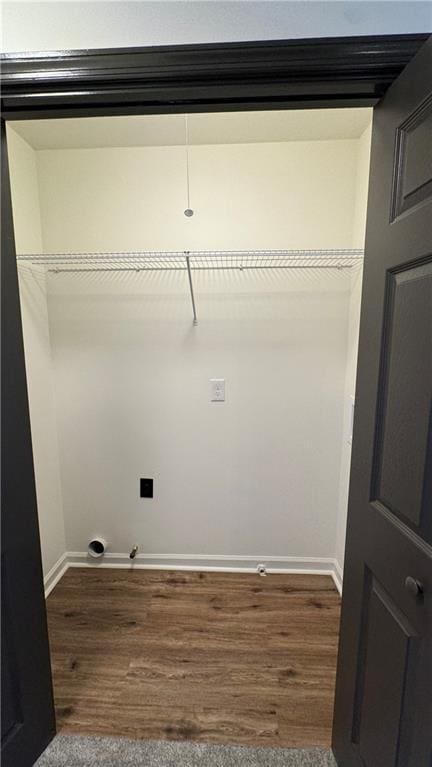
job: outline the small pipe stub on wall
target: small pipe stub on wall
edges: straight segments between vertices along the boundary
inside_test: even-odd
[[[102,538],[94,538],[89,542],[88,547],[88,554],[94,558],[98,558],[103,556],[106,550],[107,546],[107,542]]]

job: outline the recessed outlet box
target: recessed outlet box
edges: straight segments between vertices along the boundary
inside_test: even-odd
[[[153,478],[140,478],[140,498],[153,498]]]

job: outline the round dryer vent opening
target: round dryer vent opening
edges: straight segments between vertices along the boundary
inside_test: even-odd
[[[88,547],[88,554],[93,557],[97,558],[102,556],[105,552],[106,548],[106,540],[99,538],[95,538],[89,542]]]

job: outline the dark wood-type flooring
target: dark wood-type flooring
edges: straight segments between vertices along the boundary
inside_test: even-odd
[[[230,574],[141,570],[69,569],[47,600],[58,730],[62,732],[112,735],[153,739],[187,739],[205,742],[271,746],[330,745],[338,635],[340,599],[329,576]]]

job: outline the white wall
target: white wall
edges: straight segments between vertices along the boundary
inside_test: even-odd
[[[256,278],[248,274],[199,274],[197,281],[198,326],[193,328],[185,274],[50,276],[49,306],[55,370],[68,549],[82,552],[95,533],[107,537],[112,552],[128,552],[135,542],[143,553],[235,556],[323,557],[333,557],[340,467],[348,300],[348,284],[345,275],[326,277],[306,272],[294,277],[265,273]],[[228,398],[225,404],[210,403],[209,378],[226,377]],[[139,499],[140,476],[155,478],[155,500]]]
[[[48,303],[67,550],[83,552],[94,534],[107,537],[111,552],[124,553],[137,543],[141,553],[189,557],[275,558],[318,561],[342,554],[345,520],[344,491],[350,461],[345,444],[347,391],[352,391],[357,327],[358,285],[351,296],[352,279],[348,273],[308,272],[202,273],[196,276],[199,325],[192,328],[187,282],[184,273],[47,275]],[[44,150],[36,153],[38,185],[27,189],[40,198],[42,238],[37,242],[18,241],[18,251],[55,251],[135,249],[290,248],[361,247],[369,139],[191,147],[191,202],[197,215],[185,220],[184,147],[87,150]],[[227,402],[210,404],[209,378],[227,378]],[[35,284],[42,284],[31,274],[21,282],[26,313],[34,302]],[[155,499],[139,499],[139,477],[155,477]],[[32,429],[44,434],[46,402],[32,408]],[[34,374],[43,384],[39,392],[49,392],[47,339],[45,369]],[[40,333],[26,345],[35,351]],[[46,442],[52,450],[56,443],[52,434]],[[53,467],[51,453],[44,466]]]
[[[358,147],[356,177],[356,183],[353,234],[353,247],[358,248],[363,248],[365,243],[365,239],[369,177],[371,139],[372,135],[372,122],[366,128],[358,141]]]
[[[88,540],[97,533],[108,538],[111,552],[125,553],[137,542],[142,553],[193,556],[330,558],[334,556],[339,495],[350,281],[347,273],[291,272],[199,274],[196,281],[199,326],[193,328],[185,274],[49,275],[49,310],[55,377],[67,543],[68,550],[85,551]],[[184,149],[176,147],[39,151],[38,164],[45,251],[153,249],[274,248],[308,248],[353,247],[358,146],[357,140],[259,145],[200,146],[191,148],[191,203],[197,214],[188,221],[184,216]],[[227,403],[210,404],[209,378],[227,378]],[[155,477],[155,500],[139,499],[140,476]]]
[[[47,252],[77,251],[218,249],[267,248],[352,248],[355,205],[355,182],[358,141],[351,140],[198,146],[190,147],[190,203],[195,212],[194,218],[186,219],[183,211],[187,207],[185,147],[149,147],[70,150],[42,150],[37,153],[44,245]]]
[[[143,2],[3,2],[3,50],[8,51],[27,51],[195,43],[314,37],[323,37],[415,33],[432,31],[431,7],[429,2],[371,2],[363,0],[315,2],[311,0],[298,1],[218,2]]]
[[[359,328],[361,300],[362,278],[362,271],[355,271],[352,276],[352,280],[348,319],[347,360],[345,383],[345,397],[343,439],[340,484],[339,510],[337,525],[336,548],[336,557],[341,575],[344,561],[346,527],[351,456],[352,399],[355,398]],[[358,156],[356,180],[356,202],[354,215],[353,238],[353,247],[360,248],[364,247],[366,221],[370,158],[371,126],[369,126],[362,135],[358,143]]]
[[[43,270],[25,268],[19,268],[19,279],[27,378],[39,521],[41,540],[43,570],[45,577],[65,551],[65,538],[62,503],[57,436],[54,407],[54,399],[45,274]],[[10,161],[13,212],[17,253],[41,252],[42,240],[39,211],[39,194],[36,167],[35,153],[27,143],[13,131],[8,129],[8,146]]]

